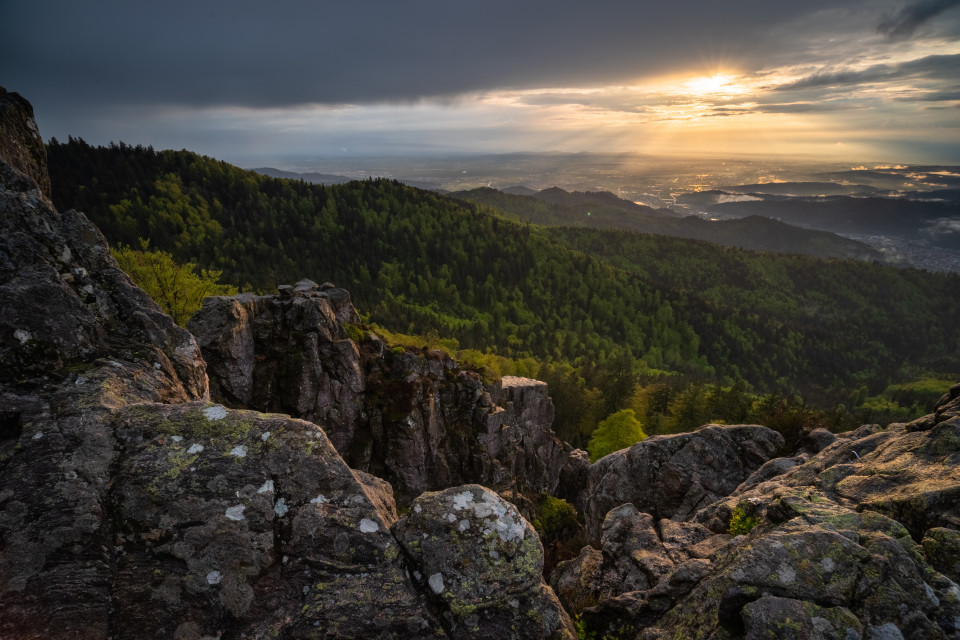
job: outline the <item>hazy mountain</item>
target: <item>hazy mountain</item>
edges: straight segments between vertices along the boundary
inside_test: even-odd
[[[835,233],[883,235],[925,240],[947,248],[960,249],[960,206],[955,202],[873,197],[863,198],[836,196],[821,198],[795,198],[774,196],[750,201],[726,202],[710,206],[707,211],[728,217],[764,216],[773,217],[788,223],[830,231]]]
[[[566,226],[624,230],[706,241],[722,245],[760,251],[883,261],[885,255],[863,243],[826,232],[799,228],[767,217],[755,216],[739,220],[714,221],[692,216],[680,218],[671,210],[653,208],[622,200],[610,193],[582,192],[570,193],[558,188],[545,189],[532,196],[514,196],[488,187],[450,194],[455,197],[496,207],[512,218],[549,226]]]
[[[281,170],[269,167],[251,169],[257,173],[276,178],[282,178],[302,180],[308,183],[329,185],[332,184],[342,184],[350,181],[352,178],[340,175],[311,172],[303,173],[299,173]]]
[[[501,190],[505,193],[513,195],[530,196],[536,195],[538,193],[536,190],[520,185],[509,187]]]

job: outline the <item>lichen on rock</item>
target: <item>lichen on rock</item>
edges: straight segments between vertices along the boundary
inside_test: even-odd
[[[517,638],[575,637],[572,622],[542,578],[543,548],[532,527],[513,506],[488,489],[477,485],[466,485],[437,492],[424,493],[415,500],[412,509],[394,525],[393,531],[417,575],[421,576],[421,588],[427,593],[453,637],[466,638],[512,637]]]

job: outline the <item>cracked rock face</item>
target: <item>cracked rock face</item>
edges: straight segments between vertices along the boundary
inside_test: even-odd
[[[209,297],[188,324],[199,343],[208,365],[212,398],[233,407],[289,414],[324,426],[338,451],[345,452],[349,449],[363,406],[365,383],[357,347],[347,336],[338,314],[352,321],[358,320],[347,293],[339,289],[321,289],[314,283],[303,281],[285,295],[263,296],[248,294],[226,297]]]

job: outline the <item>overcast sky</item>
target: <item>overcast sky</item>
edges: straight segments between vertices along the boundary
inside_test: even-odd
[[[119,141],[165,148],[186,148],[247,166],[282,156],[388,155],[528,151],[604,151],[709,155],[776,154],[856,161],[960,163],[960,0],[731,0],[616,1],[524,0],[203,0],[151,2],[136,0],[0,0],[0,85],[31,100],[44,137],[80,136],[92,143]]]

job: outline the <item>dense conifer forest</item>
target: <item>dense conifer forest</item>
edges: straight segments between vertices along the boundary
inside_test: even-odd
[[[836,427],[856,410],[896,419],[921,412],[947,381],[939,376],[960,373],[960,276],[894,268],[871,263],[747,251],[696,241],[613,230],[539,226],[510,219],[491,206],[457,200],[387,180],[368,180],[328,186],[271,178],[186,151],[160,151],[121,144],[98,148],[72,137],[66,144],[52,140],[47,151],[56,206],[84,211],[114,245],[139,246],[142,239],[181,262],[221,272],[224,283],[261,292],[304,278],[332,282],[349,290],[366,321],[398,334],[418,334],[495,373],[524,373],[549,381],[558,409],[557,427],[567,439],[582,444],[601,419],[628,406],[636,410],[648,434],[695,427],[707,420],[827,421]],[[894,395],[916,380],[924,393]]]

